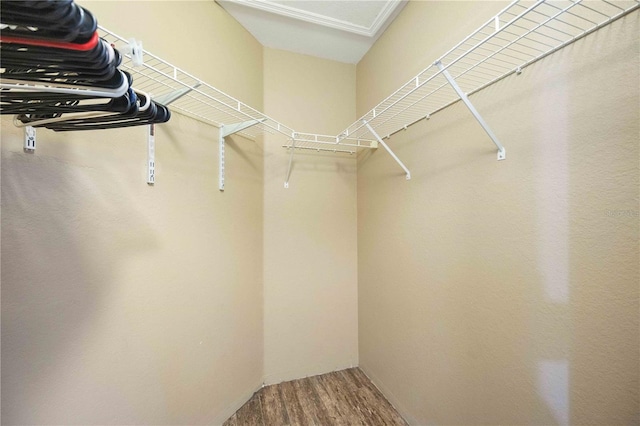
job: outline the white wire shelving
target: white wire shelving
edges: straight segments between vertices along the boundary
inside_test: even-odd
[[[551,1],[540,0],[532,2],[515,1],[435,61],[428,67],[406,83],[342,132],[340,137],[358,138],[373,135],[377,137],[387,138],[461,100],[468,106],[498,148],[498,159],[505,159],[505,150],[468,100],[468,96],[512,74],[519,73],[526,67],[560,49],[637,9],[640,5],[638,1],[577,0],[563,1]]]
[[[290,175],[293,152],[297,150],[322,151],[351,154],[362,148],[377,148],[379,142],[399,164],[410,178],[409,170],[384,141],[396,133],[462,100],[487,133],[498,149],[498,160],[505,159],[505,149],[467,97],[514,73],[519,74],[524,68],[633,11],[640,7],[640,0],[588,0],[526,1],[515,0],[501,11],[377,105],[338,135],[334,136],[298,132],[232,97],[175,66],[148,52],[144,52],[144,63],[140,66],[132,66],[129,54],[121,67],[133,75],[135,88],[151,93],[155,99],[171,102],[171,109],[220,128],[231,124],[234,130],[251,140],[264,133],[281,134],[286,137],[283,147],[291,150],[286,186]],[[101,34],[108,41],[116,45],[127,44],[127,40],[101,27]],[[221,150],[224,145],[224,133],[221,139]]]
[[[219,128],[219,188],[222,192],[225,188],[225,138],[236,133],[253,140],[264,134],[281,134],[289,140],[283,146],[297,150],[305,150],[353,154],[363,148],[374,149],[379,144],[373,139],[344,137],[305,133],[300,133],[268,116],[174,65],[143,49],[133,40],[128,40],[103,27],[99,27],[102,38],[119,49],[123,54],[121,69],[130,73],[133,78],[133,86],[138,90],[149,93],[155,101],[166,105],[171,104],[171,109],[195,119]],[[149,136],[148,183],[153,184],[155,180],[155,160],[153,154],[153,137]],[[287,187],[292,163],[290,158],[285,187]]]
[[[101,37],[124,53],[121,69],[131,73],[136,89],[149,93],[157,101],[171,103],[171,109],[188,116],[219,128],[229,124],[244,123],[254,123],[236,132],[253,141],[262,134],[280,134],[292,140],[296,138],[298,148],[354,153],[356,148],[366,148],[373,141],[362,138],[340,139],[340,148],[328,148],[323,145],[335,145],[338,136],[331,136],[299,133],[300,138],[295,130],[255,109],[174,65],[145,50],[143,54],[143,62],[135,65],[131,54],[126,52],[132,42],[103,27],[99,27]]]

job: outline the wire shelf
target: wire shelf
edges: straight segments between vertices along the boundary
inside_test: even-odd
[[[286,144],[282,145],[285,148],[294,148],[300,150],[323,152],[344,153],[352,154],[356,153],[359,148],[374,148],[378,146],[375,141],[360,139],[349,139],[347,140],[341,139],[337,136],[322,135],[306,133],[296,133],[295,138],[290,138]]]
[[[578,0],[549,2],[540,0],[534,3],[515,1],[405,84],[342,132],[340,138],[363,138],[371,134],[365,123],[367,123],[382,137],[388,137],[456,102],[460,99],[443,74],[445,70],[453,77],[464,92],[472,94],[520,70],[569,44],[631,12],[640,6],[639,1],[588,1]]]
[[[131,73],[133,80],[133,86],[137,89],[148,93],[155,99],[183,90],[190,89],[187,93],[171,103],[170,108],[185,115],[219,128],[225,125],[255,120],[259,122],[237,133],[254,141],[259,136],[265,134],[281,134],[291,139],[295,137],[297,148],[322,150],[338,152],[351,152],[358,148],[366,148],[376,144],[370,140],[339,139],[335,136],[296,133],[292,128],[281,123],[162,59],[145,50],[143,56],[144,60],[141,65],[134,65],[131,54],[127,52],[130,42],[126,39],[105,28],[100,26],[101,37],[118,48],[123,54],[121,69]],[[336,145],[339,141],[341,146],[339,150],[331,149],[326,145]]]
[[[130,55],[125,53],[121,68],[132,74],[136,89],[148,92],[155,99],[179,90],[192,89],[188,93],[171,103],[171,109],[217,127],[256,119],[258,123],[238,133],[253,140],[262,134],[281,134],[288,138],[283,147],[304,150],[354,154],[358,149],[378,147],[367,124],[380,136],[387,137],[457,102],[460,98],[444,76],[446,70],[465,93],[472,94],[512,74],[625,15],[640,7],[640,0],[617,1],[599,0],[595,1],[573,0],[523,2],[516,0],[384,100],[338,135],[332,136],[298,132],[232,97],[177,67],[146,51],[142,65],[134,66]],[[127,40],[100,26],[102,37],[117,47],[129,46]]]
[[[261,123],[239,132],[245,137],[254,139],[261,134],[268,133],[280,133],[289,137],[294,133],[292,129],[278,122],[177,67],[144,50],[144,62],[139,66],[134,65],[131,56],[127,51],[130,41],[101,26],[99,30],[104,39],[118,48],[123,54],[123,61],[120,68],[130,73],[133,78],[133,86],[137,89],[148,93],[155,99],[180,90],[193,89],[188,93],[171,103],[171,109],[219,128],[223,125],[258,119]]]

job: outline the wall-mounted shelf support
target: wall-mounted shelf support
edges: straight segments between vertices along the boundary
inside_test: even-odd
[[[293,151],[326,152],[352,155],[364,149],[376,149],[379,142],[410,177],[409,170],[382,140],[381,135],[386,139],[462,100],[498,148],[498,160],[506,159],[505,149],[467,97],[513,74],[518,75],[527,67],[580,39],[639,9],[640,0],[600,1],[575,0],[560,2],[542,0],[526,1],[515,0],[404,84],[336,136],[298,132],[145,50],[142,64],[136,64],[132,57],[133,51],[126,55],[121,67],[134,76],[136,89],[161,95],[155,101],[165,104],[175,101],[171,109],[197,120],[221,128],[220,190],[224,190],[224,137],[238,130],[224,123],[252,123],[240,133],[251,140],[265,133],[289,138],[283,147],[291,150],[285,186],[287,188],[293,165]],[[99,26],[104,40],[113,45],[130,45],[127,40]],[[11,86],[2,82],[2,87],[21,89],[24,85]],[[139,46],[133,50],[143,51]],[[375,140],[370,139],[371,134],[375,135]]]
[[[359,149],[376,149],[378,145],[377,141],[366,138],[352,138],[347,135],[343,134],[335,136],[296,132],[292,132],[290,137],[286,144],[281,146],[289,150],[289,163],[284,185],[285,189],[289,187],[289,182],[293,164],[293,159],[295,151],[310,151],[346,154],[353,155],[357,153]]]
[[[134,38],[129,39],[128,44],[124,46],[123,51],[126,54],[130,57],[132,61],[132,65],[136,67],[142,66],[144,63],[144,51],[142,41],[137,40]]]
[[[266,119],[257,119],[226,125],[221,125],[219,129],[219,190],[224,192],[225,182],[225,138],[231,135],[244,130],[257,124],[262,123]]]
[[[364,124],[376,139],[385,149],[402,168],[405,172],[407,181],[411,179],[411,175],[409,170],[399,158],[395,154],[388,146],[384,141],[375,131],[367,121],[363,121]]]
[[[286,144],[282,145],[283,148],[289,149],[348,154],[352,155],[357,153],[359,149],[377,149],[377,141],[366,138],[352,138],[343,134],[336,136],[324,135],[308,133],[294,132],[295,136],[295,147],[293,143],[293,136],[291,136]]]
[[[435,64],[441,71],[443,75],[454,90],[473,115],[484,130],[498,148],[497,160],[504,160],[506,157],[506,153],[505,149],[496,136],[470,101],[467,96],[458,85],[455,80],[449,73],[444,66],[441,61],[437,61]]]
[[[200,86],[201,86],[201,83],[198,83],[192,87],[182,88],[184,89],[179,89],[161,96],[155,97],[154,100],[156,102],[166,106],[175,101],[179,99]]]
[[[154,124],[148,125],[148,136],[147,140],[148,144],[147,175],[147,185],[154,185],[155,181],[155,128]]]
[[[155,184],[155,126],[152,124],[148,126],[147,145],[148,158],[147,159],[147,184],[151,186]],[[161,96],[154,98],[154,101],[166,106],[186,95],[190,92],[199,87],[202,83],[197,83],[192,87],[188,87],[176,90]],[[141,43],[140,48],[141,50]]]
[[[287,173],[286,178],[284,184],[284,188],[287,189],[289,188],[289,181],[291,173],[293,158],[296,148],[296,135],[295,132],[292,136],[291,148],[289,160]]]
[[[35,152],[36,146],[36,129],[31,126],[25,126],[24,137],[25,135],[24,144],[24,152],[31,153]]]

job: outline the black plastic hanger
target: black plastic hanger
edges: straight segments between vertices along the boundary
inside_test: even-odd
[[[0,71],[0,114],[16,114],[16,125],[23,126],[45,127],[57,131],[94,130],[168,122],[171,115],[166,107],[152,101],[147,94],[135,91],[132,87],[133,80],[130,74],[118,69],[122,58],[118,51],[96,35],[97,22],[91,13],[69,0],[24,0],[0,2],[0,53],[2,57],[2,67]]]

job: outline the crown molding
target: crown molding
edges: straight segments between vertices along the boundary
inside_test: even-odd
[[[303,21],[343,31],[368,37],[375,37],[387,20],[404,1],[392,0],[387,0],[370,27],[366,27],[326,16],[294,8],[283,4],[270,2],[265,0],[216,0],[221,3],[231,3]]]
[[[376,17],[372,25],[369,29],[372,37],[379,35],[379,31],[386,29],[389,23],[389,18],[395,13],[400,11],[409,0],[390,0],[385,2],[385,6]]]

